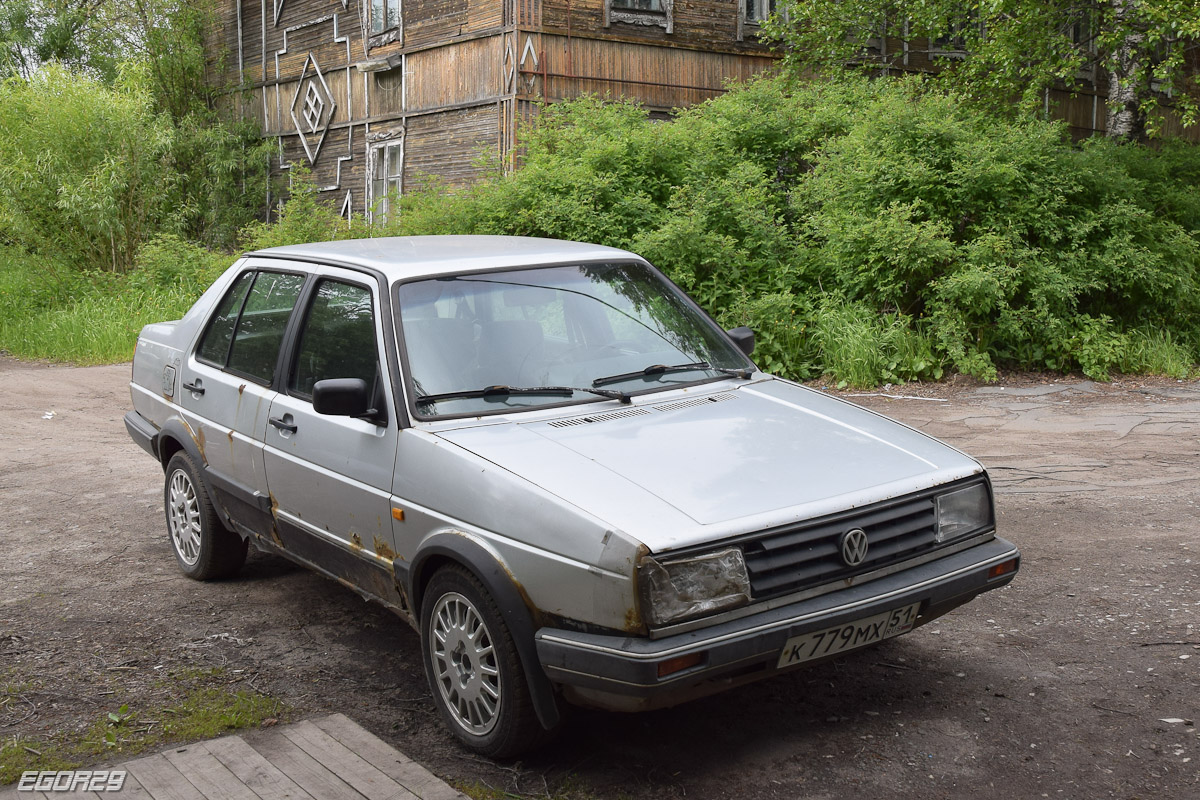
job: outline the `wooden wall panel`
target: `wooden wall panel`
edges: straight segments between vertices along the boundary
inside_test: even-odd
[[[308,168],[316,185],[323,190],[321,194],[330,196],[322,198],[328,200],[336,194],[340,199],[348,189],[359,195],[363,184],[360,176],[355,183],[352,179],[356,169],[360,169],[365,159],[365,146],[360,126],[330,130],[315,165],[310,165],[299,138],[294,135],[281,137],[282,150],[281,163],[286,164],[301,164]]]
[[[776,61],[768,56],[755,57],[710,51],[659,47],[576,37],[542,36],[542,66],[535,78],[536,93],[544,93],[552,101],[578,96],[585,93],[636,100],[652,108],[670,109],[695,104],[723,93],[725,81],[731,79],[746,79],[773,67]]]
[[[416,116],[408,120],[405,141],[405,166],[404,183],[406,191],[422,186],[430,175],[437,176],[451,186],[466,185],[477,178],[476,156],[482,150],[497,152],[499,140],[499,121],[498,103],[475,108]]]
[[[615,21],[604,28],[604,0],[541,0],[542,31],[566,35],[569,28],[572,36],[599,36],[637,43],[651,43],[672,47],[716,49],[726,52],[766,53],[768,49],[753,36],[748,36],[742,42],[736,41],[739,0],[675,0],[673,7],[673,29],[670,34],[660,25],[644,25]]]
[[[367,83],[369,94],[369,113],[372,118],[378,118],[384,116],[398,115],[402,112],[404,100],[403,95],[403,83],[404,77],[402,68],[398,66],[394,69],[367,75]]]
[[[296,127],[291,115],[293,101],[297,101],[296,94],[300,84],[297,80],[289,80],[267,87],[268,98],[265,135],[293,134]],[[347,70],[343,68],[322,73],[326,84],[336,105],[328,124],[335,126],[341,123],[349,122],[352,118],[350,105],[353,99],[347,97]],[[352,84],[361,80],[356,70],[349,70],[349,79]],[[303,103],[304,98],[300,97],[298,105]],[[356,113],[353,118],[358,118],[362,115]]]
[[[262,7],[261,1],[242,0],[242,49],[243,79],[248,85],[260,84],[265,80],[263,69],[262,19],[261,15]],[[230,3],[233,13],[236,14],[236,3]],[[234,55],[234,69],[236,69],[236,49]]]
[[[239,79],[237,75],[237,57],[238,49],[236,15],[227,14],[216,16],[203,32],[204,58],[204,76],[206,83],[212,86],[221,87],[236,85]]]
[[[404,37],[403,46],[408,49],[423,47],[448,41],[455,37],[498,29],[503,23],[503,0],[406,0],[403,5]]]
[[[500,72],[502,39],[497,36],[470,40],[430,50],[412,53],[407,58],[407,70],[409,74],[408,111],[415,111],[496,98],[501,91],[502,81]]]

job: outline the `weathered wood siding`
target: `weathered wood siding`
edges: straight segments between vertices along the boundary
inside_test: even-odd
[[[416,52],[407,56],[407,69],[410,74],[407,104],[410,111],[497,100],[503,89],[501,76],[502,38],[497,35]]]
[[[406,153],[404,178],[406,191],[425,185],[430,176],[435,176],[449,186],[462,186],[479,178],[478,157],[482,152],[494,156],[499,156],[500,130],[499,103],[485,106],[411,117],[407,120],[405,142]]]
[[[591,38],[522,34],[522,43],[529,38],[538,55],[538,66],[527,58],[521,65],[521,97],[541,97],[554,101],[589,93],[604,97],[635,99],[652,108],[671,109],[695,104],[723,93],[726,81],[747,79],[773,67],[776,61],[768,56],[741,55],[716,51],[675,48]]]
[[[372,35],[368,19],[369,0],[223,0],[221,17],[207,34],[207,70],[213,85],[238,88],[222,104],[260,123],[264,136],[276,138],[281,174],[303,163],[329,203],[343,210],[362,212],[372,207],[372,165],[400,144],[403,154],[403,191],[413,191],[432,176],[453,187],[479,178],[478,153],[487,152],[506,165],[519,147],[517,123],[535,113],[535,103],[588,93],[635,99],[657,109],[671,109],[703,101],[721,92],[727,79],[743,79],[770,67],[774,61],[754,39],[739,41],[738,4],[733,0],[702,0],[673,7],[673,30],[608,20],[603,0],[402,0],[399,28]]]
[[[460,36],[498,31],[503,24],[502,0],[404,0],[403,9],[404,34],[403,48],[419,48],[440,44]]]
[[[599,35],[613,40],[655,44],[667,47],[702,48],[739,53],[746,52],[765,53],[766,49],[748,27],[742,41],[738,40],[739,0],[674,0],[671,11],[672,24],[670,33],[661,25],[612,20],[605,28],[605,0],[541,0],[542,30],[546,32],[587,36]]]

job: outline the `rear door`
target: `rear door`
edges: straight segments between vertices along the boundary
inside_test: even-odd
[[[265,460],[268,487],[274,500],[276,521],[283,547],[299,558],[393,605],[396,601],[391,561],[394,557],[390,495],[398,432],[387,362],[381,356],[384,341],[381,326],[380,289],[374,277],[348,270],[323,268],[306,294],[279,393],[272,399],[266,435]],[[313,410],[312,389],[317,381],[334,378],[360,378],[373,388],[375,412],[363,418],[320,415]]]
[[[243,533],[267,534],[270,527],[269,500],[262,451],[268,412],[275,394],[274,383],[286,331],[307,278],[303,270],[290,270],[249,262],[216,307],[196,345],[182,364],[180,407],[202,459],[206,479],[216,498]]]

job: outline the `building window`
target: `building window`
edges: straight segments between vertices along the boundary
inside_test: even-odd
[[[744,0],[745,5],[744,8],[746,21],[753,23],[760,23],[766,20],[775,11],[776,5],[775,0]]]
[[[959,59],[967,58],[969,48],[972,44],[972,36],[982,40],[984,33],[983,23],[978,19],[978,12],[969,9],[962,18],[949,24],[945,35],[934,38],[930,43],[930,58]]]
[[[664,11],[662,0],[612,0],[612,8],[616,9],[634,11],[643,11],[661,13]]]
[[[372,170],[371,193],[372,221],[385,222],[389,217],[389,206],[392,199],[402,193],[403,159],[403,138],[386,141],[373,147],[371,153],[370,165]]]
[[[378,33],[398,27],[400,22],[400,0],[371,0],[371,33]]]
[[[673,33],[673,0],[604,0],[604,27],[610,27],[613,22],[648,27],[663,27],[668,34]]]

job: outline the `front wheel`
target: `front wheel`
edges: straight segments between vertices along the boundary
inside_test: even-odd
[[[189,456],[182,451],[175,454],[168,463],[164,488],[164,504],[168,531],[173,552],[182,571],[192,579],[207,580],[231,576],[241,569],[247,554],[247,541],[225,528],[217,517],[206,487],[199,477],[197,469]]]
[[[493,599],[471,573],[459,566],[441,568],[429,581],[421,611],[421,635],[425,668],[434,698],[452,733],[471,750],[490,757],[510,757],[536,746],[546,734],[537,719],[514,643]]]

